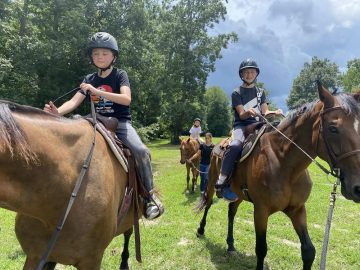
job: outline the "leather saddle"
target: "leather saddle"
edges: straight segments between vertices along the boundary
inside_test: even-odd
[[[256,144],[264,133],[267,127],[264,122],[257,122],[246,127],[245,132],[245,136],[246,138],[243,144],[241,155],[239,162],[243,161],[250,155]],[[228,148],[233,139],[232,137],[228,137],[215,146],[212,152],[212,154],[217,156],[223,159],[225,152]]]

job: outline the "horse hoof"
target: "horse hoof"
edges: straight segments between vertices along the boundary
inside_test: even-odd
[[[130,269],[128,265],[121,265],[119,269],[120,270],[129,270]]]
[[[196,234],[197,237],[199,238],[204,236],[204,229],[198,228]]]
[[[228,249],[227,251],[228,255],[233,256],[237,255],[237,253],[236,249]]]
[[[204,236],[204,234],[199,234],[201,233],[197,232],[196,233],[197,238],[203,238]]]

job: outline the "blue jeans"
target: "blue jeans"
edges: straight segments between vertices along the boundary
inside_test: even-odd
[[[203,192],[206,190],[208,181],[208,176],[209,164],[200,164],[200,180],[201,178],[200,185],[200,191]],[[202,173],[205,172],[207,173]]]
[[[154,187],[153,182],[153,177],[151,163],[150,153],[147,147],[143,143],[138,135],[136,131],[133,127],[130,121],[119,121],[116,132],[117,137],[130,149],[135,159],[136,164],[139,172],[140,178],[143,184],[147,191],[151,191]]]

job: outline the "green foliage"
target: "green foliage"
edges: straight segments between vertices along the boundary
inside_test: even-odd
[[[287,105],[290,109],[294,109],[308,102],[315,100],[318,96],[317,91],[317,87],[315,82],[318,78],[327,88],[336,88],[341,86],[341,79],[339,70],[338,66],[334,63],[330,62],[330,60],[326,59],[323,60],[313,56],[311,63],[305,63],[304,66],[299,75],[293,82],[293,85],[289,96],[287,100]]]
[[[86,74],[93,72],[94,68],[89,65],[89,59],[85,52],[88,38],[97,31],[108,31],[118,40],[120,51],[117,66],[127,71],[130,80],[132,92],[132,109],[133,119],[143,128],[159,123],[159,131],[175,139],[194,116],[198,116],[204,110],[202,101],[208,74],[215,69],[215,60],[221,57],[220,52],[231,41],[237,39],[234,33],[209,37],[208,30],[226,17],[225,0],[197,0],[193,1],[181,0],[115,0],[111,1],[99,0],[82,1],[78,0],[35,0],[6,0],[0,2],[0,94],[2,98],[42,108],[49,100],[53,100],[67,91],[79,85]],[[85,113],[86,109],[80,107],[79,112]]]
[[[135,126],[137,132],[141,139],[144,143],[147,143],[158,138],[159,138],[159,132],[160,128],[158,123],[154,123],[150,125],[144,127],[140,127],[136,128]]]
[[[205,94],[206,118],[208,129],[214,136],[227,136],[231,128],[231,120],[232,116],[230,113],[229,99],[223,90],[218,86],[208,88]]]
[[[343,75],[342,80],[343,85],[345,93],[346,92],[352,92],[360,88],[360,59],[355,59],[348,61],[347,65],[348,71]]]

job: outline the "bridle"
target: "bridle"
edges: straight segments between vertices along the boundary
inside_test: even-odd
[[[341,172],[340,171],[337,167],[340,161],[354,155],[360,154],[360,149],[353,150],[339,155],[338,156],[332,148],[329,142],[324,135],[323,120],[324,122],[324,115],[330,112],[337,110],[342,110],[344,109],[340,106],[324,109],[320,112],[320,121],[319,130],[318,141],[319,139],[320,134],[321,134],[326,148],[329,159],[328,163],[329,163],[331,171],[331,174],[336,177],[340,177],[341,176],[337,174]]]

